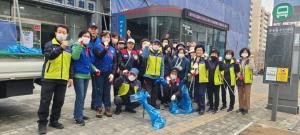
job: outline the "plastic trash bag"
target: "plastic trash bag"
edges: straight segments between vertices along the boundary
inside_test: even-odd
[[[180,88],[181,93],[180,97],[182,98],[178,101],[177,99],[173,101],[172,100],[170,104],[169,111],[173,114],[188,114],[193,113],[192,101],[189,95],[188,89],[186,85],[181,83],[179,88]]]
[[[42,53],[41,49],[29,48],[28,48],[24,46],[19,44],[14,44],[16,45],[12,45],[7,48],[8,53],[15,54],[22,54],[35,55],[42,54]]]
[[[160,77],[155,80],[155,84],[158,85],[167,86],[168,85],[166,80],[164,78]]]
[[[130,96],[131,103],[137,101],[141,103],[139,104],[142,104],[144,108],[149,115],[152,123],[152,127],[156,130],[160,129],[164,127],[166,123],[166,119],[162,116],[161,115],[159,111],[155,108],[148,104],[147,99],[149,97],[150,97],[149,93],[144,90],[141,90],[135,94]]]

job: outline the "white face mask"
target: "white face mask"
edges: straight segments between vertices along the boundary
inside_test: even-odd
[[[182,54],[178,54],[179,59],[180,58],[182,58],[186,55]]]
[[[228,60],[229,60],[233,57],[231,55],[227,55],[224,57]]]
[[[128,76],[129,81],[133,81],[137,78],[135,76],[131,75]]]
[[[110,42],[110,38],[104,38],[106,37],[102,38],[102,41],[105,42]]]
[[[242,53],[241,57],[242,56],[244,58],[248,57],[248,53]]]
[[[173,48],[176,48],[177,44],[173,44]]]
[[[174,80],[178,77],[175,75],[171,74],[170,77],[173,81]]]
[[[118,43],[118,39],[113,38],[112,41],[113,45],[114,44]]]
[[[168,43],[164,43],[162,44],[164,47],[168,45]]]
[[[65,41],[66,40],[68,35],[66,34],[57,33],[56,35],[56,39],[59,41]]]
[[[82,37],[82,40],[83,44],[88,45],[90,41],[90,38],[84,37]]]
[[[152,46],[154,50],[159,50],[159,46],[158,45],[154,45]]]

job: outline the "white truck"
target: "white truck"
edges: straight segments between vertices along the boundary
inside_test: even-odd
[[[33,84],[35,79],[40,79],[41,75],[42,68],[44,60],[43,57],[34,58],[30,57],[25,58],[27,57],[21,58],[23,57],[13,58],[9,58],[3,57],[5,58],[0,58],[0,99],[9,97],[14,96],[25,95],[34,93],[33,92],[34,86]]]

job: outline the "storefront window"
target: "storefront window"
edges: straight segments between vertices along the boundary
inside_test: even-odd
[[[127,21],[127,29],[132,31],[132,37],[139,43],[143,38],[147,38],[151,40],[155,38],[160,39],[161,39],[167,34],[169,34],[171,40],[172,39],[179,39],[180,27],[179,29],[180,20],[179,18],[171,17],[143,17],[145,18],[129,19]]]
[[[215,33],[214,40],[215,47],[219,50],[220,54],[220,56],[222,56],[223,58],[225,50],[226,33],[227,32],[223,31],[215,29],[214,32]]]
[[[171,40],[172,39],[179,39],[180,27],[179,27],[180,25],[179,18],[171,17],[156,17],[156,22],[152,22],[155,24],[156,24],[157,28],[155,29],[157,29],[157,33],[156,38],[161,39],[167,34],[169,34]]]
[[[150,23],[151,25],[150,21],[150,17],[146,17],[142,18],[132,19],[127,20],[127,29],[131,31],[132,35],[132,37],[137,41],[135,42],[139,44],[140,41],[144,38],[150,38],[150,32],[151,30]]]

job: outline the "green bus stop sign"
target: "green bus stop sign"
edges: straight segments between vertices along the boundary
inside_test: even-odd
[[[284,21],[288,19],[291,15],[292,17],[293,9],[292,5],[291,5],[287,3],[283,3],[281,4],[276,5],[274,9],[273,10],[273,16],[276,20],[280,21]]]

